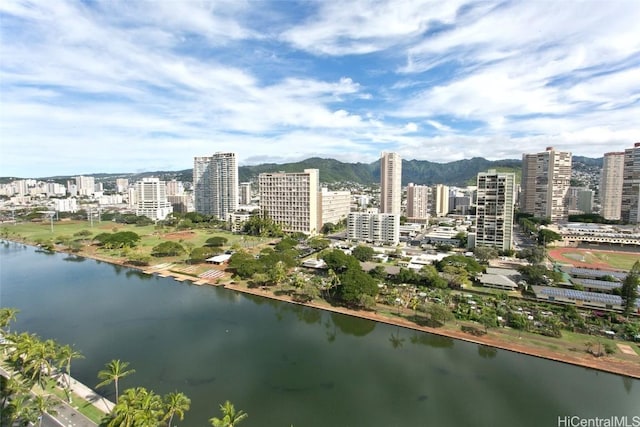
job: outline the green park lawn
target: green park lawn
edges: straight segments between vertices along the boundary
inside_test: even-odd
[[[591,251],[593,256],[601,261],[606,263],[617,269],[630,270],[633,265],[636,261],[640,260],[640,254],[636,253],[608,252]]]
[[[61,235],[77,239],[74,234],[85,230],[91,232],[93,236],[103,233],[112,233],[118,231],[131,231],[141,236],[141,239],[136,247],[135,251],[144,254],[149,254],[154,246],[166,241],[175,241],[180,243],[184,246],[191,246],[195,248],[203,246],[207,239],[216,236],[222,236],[228,239],[227,245],[221,251],[233,246],[248,249],[260,244],[265,243],[268,239],[233,234],[224,230],[201,229],[195,229],[183,231],[177,231],[168,228],[158,229],[153,225],[145,226],[140,226],[108,222],[94,223],[92,228],[87,221],[58,221],[53,223],[53,231],[49,222],[20,223],[1,227],[2,235],[14,240],[18,240],[33,244],[58,239]],[[94,247],[85,246],[80,254],[90,255],[94,254],[115,258],[121,258],[121,251],[101,249],[96,252]],[[180,262],[185,260],[185,256],[177,257],[153,258],[151,264],[155,264],[167,262]]]

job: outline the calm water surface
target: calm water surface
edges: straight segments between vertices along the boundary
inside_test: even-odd
[[[90,260],[76,261],[63,254],[40,254],[30,247],[11,243],[0,245],[0,306],[21,309],[14,330],[30,331],[65,344],[72,344],[87,357],[73,363],[72,375],[93,388],[98,381],[95,374],[114,357],[130,362],[137,372],[122,381],[121,389],[141,385],[163,394],[177,389],[192,398],[192,406],[181,426],[206,426],[210,417],[219,415],[217,405],[227,399],[250,414],[242,426],[295,427],[490,426],[557,426],[559,415],[585,417],[640,416],[640,381],[399,328],[210,287],[182,284],[171,279],[146,276],[132,270]],[[102,391],[112,398],[111,388]]]

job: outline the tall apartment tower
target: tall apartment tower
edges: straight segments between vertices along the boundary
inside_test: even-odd
[[[601,215],[608,220],[619,220],[621,216],[622,195],[624,170],[624,162],[625,152],[609,152],[604,155],[600,184],[600,193]]]
[[[547,217],[553,222],[565,220],[568,218],[568,210],[566,204],[566,195],[570,185],[572,156],[570,152],[557,151],[552,147],[547,147],[546,151],[540,153],[523,155],[522,170],[522,188],[521,211],[532,214],[536,217]]]
[[[226,153],[218,152],[209,157],[194,157],[193,179],[194,201],[195,211],[201,214],[210,215],[221,220],[227,220],[229,215],[238,209],[238,168],[235,153]]]
[[[633,148],[626,149],[624,155],[624,165],[621,210],[621,218],[625,223],[634,224],[640,224],[640,142],[636,142]]]
[[[240,205],[249,205],[251,202],[251,182],[241,182],[239,188],[239,201]]]
[[[441,184],[438,184],[432,187],[431,196],[431,211],[435,217],[442,217],[446,216],[449,212],[449,187]]]
[[[482,172],[477,175],[477,203],[476,216],[477,220],[475,246],[489,246],[503,251],[510,250],[513,245],[513,226],[515,195],[515,173],[502,173],[492,170],[487,172]]]
[[[400,156],[396,153],[383,152],[381,155],[380,164],[380,213],[384,213],[401,214],[401,202],[402,190],[401,186],[402,172],[402,161]]]
[[[429,187],[422,185],[414,185],[413,183],[409,183],[407,187],[407,218],[425,219],[429,217]]]
[[[282,227],[283,231],[292,232],[300,232],[310,235],[314,235],[320,230],[319,200],[319,169],[306,169],[302,173],[287,173],[283,172],[273,173],[263,173],[259,175],[260,208],[263,215],[267,216]]]
[[[81,196],[88,196],[92,195],[95,191],[95,178],[87,176],[77,176],[75,179],[77,187],[78,193]]]
[[[135,188],[136,210],[136,215],[141,216],[146,216],[156,221],[165,219],[173,211],[172,206],[167,199],[165,182],[161,181],[157,178],[144,178],[140,181],[136,182]]]

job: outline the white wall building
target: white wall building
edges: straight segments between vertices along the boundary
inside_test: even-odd
[[[95,191],[95,181],[94,177],[84,176],[78,176],[75,178],[78,194],[81,196],[91,196]]]
[[[429,187],[424,185],[414,185],[413,183],[409,183],[407,187],[407,217],[411,219],[427,219],[429,216]]]
[[[513,226],[515,195],[515,174],[497,172],[493,169],[486,172],[482,172],[477,175],[477,183],[476,232],[475,243],[476,247],[486,246],[505,251],[511,249],[513,245]]]
[[[279,172],[275,173],[263,173],[259,175],[260,208],[263,215],[267,215],[282,227],[283,231],[292,232],[300,232],[314,236],[320,230],[319,199],[319,169],[305,169],[304,172],[294,173]]]
[[[398,245],[400,236],[400,214],[387,214],[383,213],[375,214],[371,214],[359,212],[351,212],[348,217],[347,224],[347,237],[349,240],[366,242],[378,244]]]
[[[552,147],[547,147],[546,151],[540,153],[523,155],[522,172],[522,186],[521,211],[532,214],[536,217],[548,218],[553,222],[567,220],[568,214],[566,199],[571,177],[572,153],[557,151]]]
[[[167,201],[166,192],[166,186],[164,181],[161,181],[157,178],[144,178],[140,181],[136,182],[135,188],[136,196],[136,215],[141,216],[146,216],[154,221],[163,220],[173,211],[171,204]]]
[[[608,220],[619,220],[621,217],[622,193],[624,170],[624,152],[610,152],[604,154],[603,165],[600,181],[600,192],[599,192],[601,208],[601,216]]]
[[[78,209],[77,204],[77,200],[74,198],[68,198],[66,199],[52,199],[53,203],[54,210],[58,212],[68,212],[75,213]]]
[[[226,153],[218,152],[209,157],[194,157],[193,182],[195,212],[206,215],[211,215],[218,219],[227,220],[229,214],[237,210],[238,204],[238,169],[235,153]]]
[[[624,162],[624,171],[622,197],[621,210],[621,217],[624,222],[631,224],[640,224],[640,142],[636,142],[633,148],[625,149]]]

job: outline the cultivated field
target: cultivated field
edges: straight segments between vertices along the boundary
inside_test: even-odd
[[[577,267],[591,268],[609,270],[621,270],[628,271],[636,261],[640,260],[640,253],[622,252],[599,250],[572,248],[557,248],[549,250],[549,256],[553,261],[565,264],[571,264]]]

